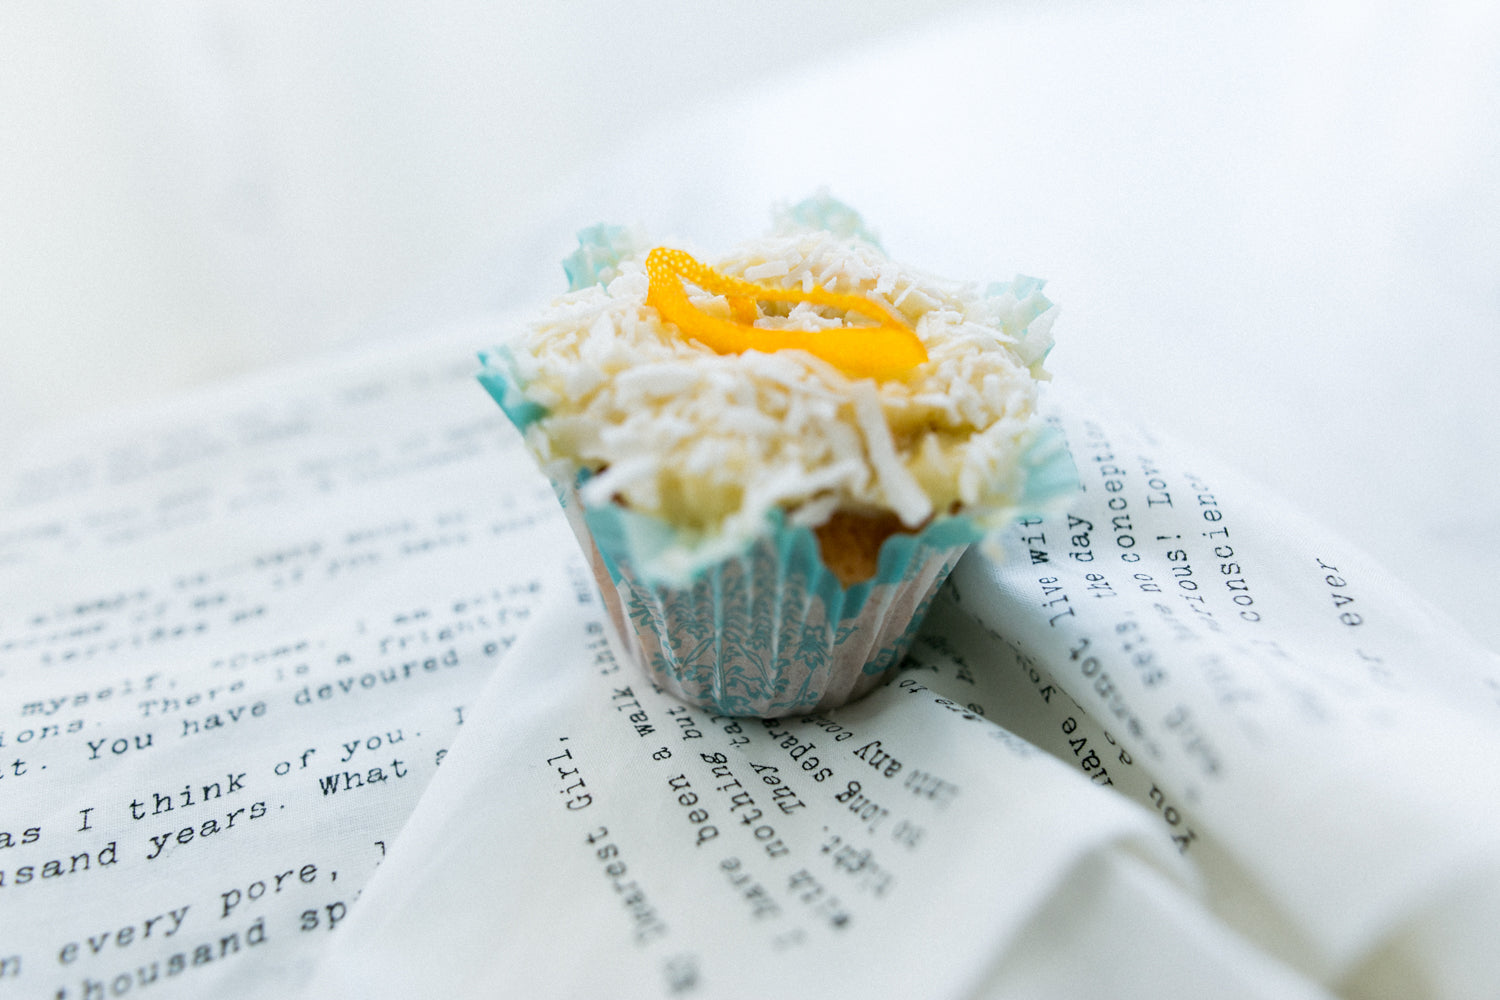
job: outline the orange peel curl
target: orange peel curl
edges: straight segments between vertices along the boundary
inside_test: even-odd
[[[676,326],[683,336],[698,340],[719,354],[800,349],[820,357],[852,377],[896,378],[929,359],[925,349],[913,330],[887,307],[861,295],[835,292],[819,287],[808,290],[764,285],[721,274],[681,250],[659,247],[649,252],[645,262],[649,280],[647,304],[655,308],[663,320]],[[848,325],[820,330],[756,328],[757,302],[809,303],[875,319],[875,325]],[[731,319],[705,313],[690,301],[683,284],[684,279],[711,294],[723,295],[729,303]]]

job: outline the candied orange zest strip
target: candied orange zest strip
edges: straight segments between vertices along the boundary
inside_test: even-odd
[[[718,273],[682,250],[658,247],[649,252],[646,261],[649,284],[647,303],[686,337],[699,340],[717,353],[801,349],[813,354],[853,376],[883,378],[898,377],[929,358],[914,331],[889,309],[865,296],[835,292],[819,287],[808,290],[763,285]],[[806,302],[862,315],[875,320],[877,325],[847,326],[821,330],[767,329],[754,326],[758,301],[794,303]],[[727,297],[732,319],[709,315],[691,303],[683,286],[683,278],[709,293]]]

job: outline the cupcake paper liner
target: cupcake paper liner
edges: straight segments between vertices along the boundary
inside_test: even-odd
[[[971,527],[951,519],[918,535],[895,535],[882,548],[875,578],[846,588],[822,562],[815,536],[808,528],[787,526],[779,517],[743,551],[704,568],[690,583],[680,585],[649,578],[630,555],[630,534],[657,530],[654,520],[612,505],[586,509],[574,487],[563,493],[564,509],[581,544],[593,557],[591,566],[615,626],[629,651],[656,684],[684,701],[724,715],[772,717],[808,713],[845,704],[872,689],[903,658],[936,591],[974,537]]]

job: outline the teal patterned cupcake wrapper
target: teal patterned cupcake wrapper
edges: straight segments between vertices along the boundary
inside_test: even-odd
[[[679,584],[650,578],[639,570],[629,550],[628,538],[653,520],[612,505],[592,511],[584,507],[573,485],[558,490],[570,523],[586,552],[617,631],[628,650],[656,684],[683,701],[724,715],[771,717],[809,713],[843,705],[877,686],[905,656],[932,598],[976,533],[960,518],[937,523],[918,535],[894,535],[883,547],[874,579],[845,588],[821,560],[815,535],[807,528],[788,526],[779,518],[744,550],[703,569],[690,581]]]

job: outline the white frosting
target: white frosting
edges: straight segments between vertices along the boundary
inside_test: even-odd
[[[760,238],[707,265],[757,282],[862,294],[886,303],[906,318],[926,347],[930,359],[896,380],[853,379],[805,351],[721,355],[683,336],[648,306],[644,251],[620,262],[607,286],[590,287],[561,297],[532,326],[508,345],[524,394],[549,412],[527,430],[527,442],[542,463],[557,472],[581,466],[599,473],[585,486],[584,500],[594,505],[614,498],[706,540],[743,539],[761,530],[769,510],[780,507],[794,523],[816,526],[837,510],[892,510],[908,528],[957,508],[983,526],[1011,511],[1022,492],[1021,459],[1033,435],[1037,385],[1053,311],[1030,321],[1014,295],[984,296],[974,286],[943,281],[896,264],[868,243],[819,232]],[[842,325],[843,316],[802,303],[783,315],[763,315],[757,326],[814,329]],[[725,300],[699,293],[693,300],[699,308],[728,316]]]

